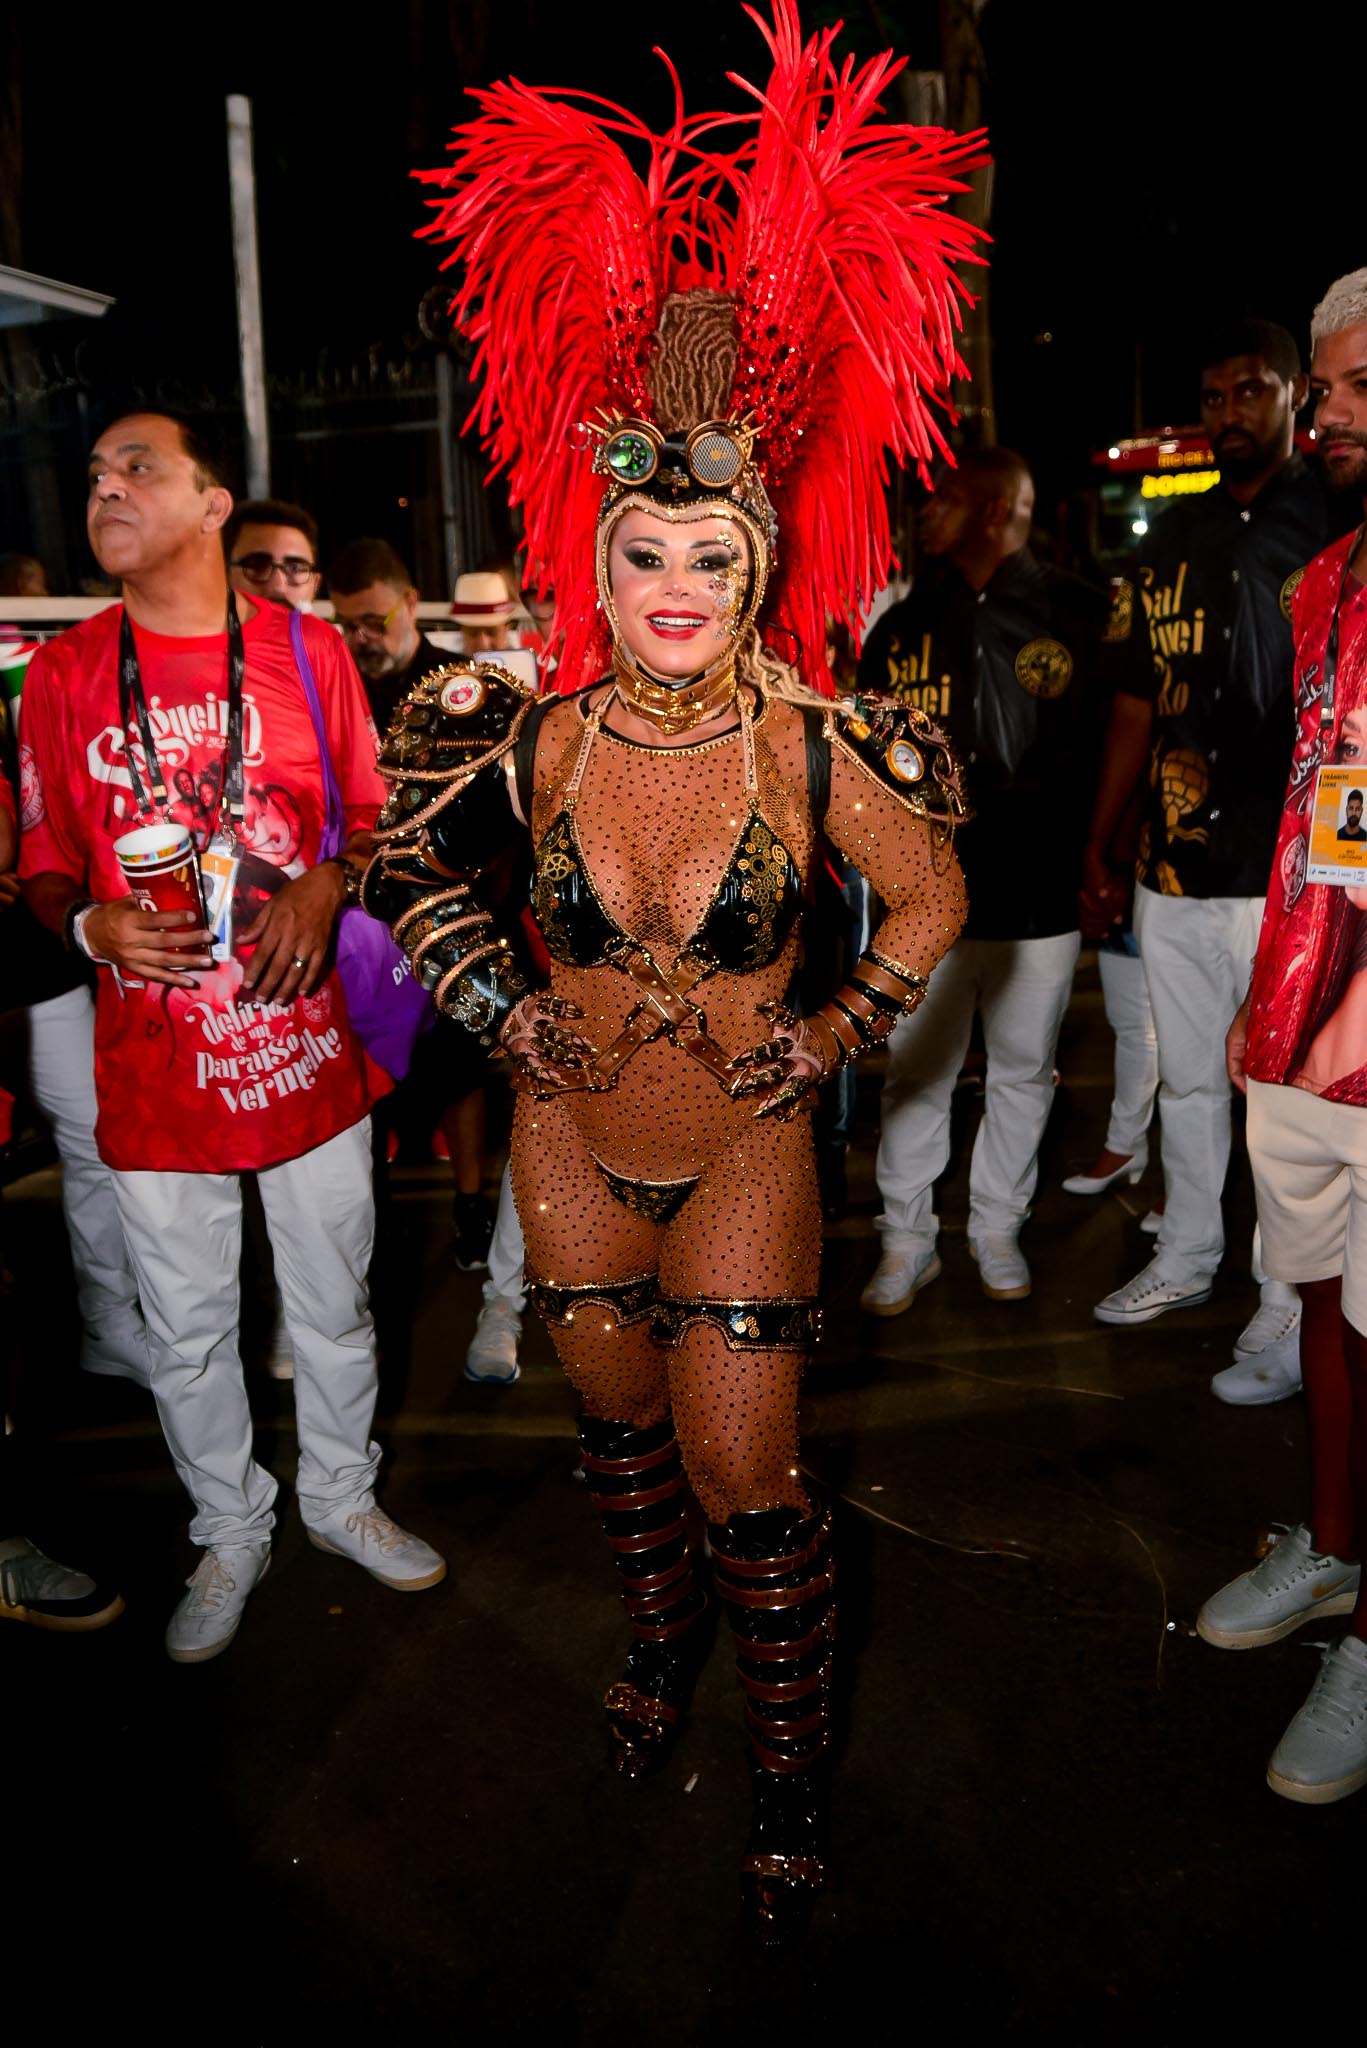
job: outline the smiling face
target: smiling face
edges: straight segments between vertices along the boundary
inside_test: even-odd
[[[630,656],[645,669],[665,680],[682,682],[715,664],[736,637],[746,608],[752,562],[749,540],[740,523],[719,514],[688,521],[673,522],[639,507],[625,511],[613,530],[608,551],[609,584],[618,633]]]

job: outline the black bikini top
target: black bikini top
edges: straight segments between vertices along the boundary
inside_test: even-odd
[[[721,880],[698,926],[682,952],[716,970],[742,974],[769,966],[781,954],[803,908],[803,881],[793,857],[760,811],[750,708],[744,698],[738,700],[745,761],[748,812]],[[594,886],[575,827],[575,806],[592,745],[613,695],[610,691],[600,706],[586,717],[584,735],[563,803],[535,849],[531,903],[549,953],[559,964],[583,967],[602,965],[637,945],[611,916]]]

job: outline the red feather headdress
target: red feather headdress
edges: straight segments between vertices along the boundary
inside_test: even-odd
[[[658,137],[626,110],[589,95],[506,82],[472,94],[481,111],[455,130],[450,165],[416,175],[444,189],[426,233],[453,245],[445,263],[461,274],[452,313],[475,346],[481,394],[471,418],[525,518],[529,582],[555,595],[561,688],[575,688],[606,668],[607,630],[595,604],[594,539],[604,488],[576,427],[600,412],[652,420],[651,366],[663,302],[670,294],[704,287],[734,302],[737,355],[730,413],[753,416],[756,464],[778,518],[779,542],[760,623],[761,635],[790,657],[795,639],[805,681],[829,691],[824,645],[827,614],[859,627],[859,609],[887,579],[892,556],[885,494],[890,462],[927,467],[946,446],[932,408],[947,412],[951,380],[966,373],[955,340],[969,295],[953,266],[980,259],[981,232],[949,211],[945,201],[985,159],[984,137],[881,121],[879,98],[903,64],[886,53],[859,68],[830,56],[838,26],[802,42],[796,0],[773,0],[772,27],[749,7],[774,59],[765,89],[728,74],[756,106],[750,114],[685,117],[676,75],[676,118]]]

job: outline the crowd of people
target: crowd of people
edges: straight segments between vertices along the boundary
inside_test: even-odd
[[[150,1389],[202,1553],[165,1635],[178,1663],[222,1654],[270,1560],[277,1481],[254,1457],[239,1304],[269,1239],[276,1371],[294,1380],[300,1513],[310,1542],[405,1593],[437,1586],[447,1560],[378,1504],[377,1364],[368,1293],[377,1181],[442,1144],[452,1166],[453,1262],[486,1273],[480,1318],[460,1347],[469,1380],[510,1389],[530,1290],[580,1398],[583,1464],[622,1578],[633,1648],[606,1703],[616,1768],[634,1777],[664,1762],[696,1676],[707,1597],[684,1526],[685,1480],[708,1517],[713,1580],[733,1623],[756,1768],[756,1819],[745,1868],[759,1920],[776,1927],[822,1878],[815,1768],[826,1741],[833,1610],[829,1515],[799,1475],[795,1394],[820,1286],[813,1121],[826,1215],[841,1210],[855,1055],[881,1050],[879,1259],[861,1294],[868,1313],[897,1318],[941,1273],[935,1193],[948,1161],[951,1103],[979,1020],[985,1062],[966,1228],[983,1295],[1009,1309],[1032,1291],[1024,1242],[1080,948],[1095,945],[1116,1049],[1114,1104],[1102,1151],[1064,1186],[1082,1200],[1146,1173],[1157,1109],[1164,1175],[1151,1259],[1093,1312],[1123,1330],[1205,1301],[1222,1261],[1233,1088],[1244,1092],[1258,1216],[1248,1322],[1212,1388],[1234,1405],[1306,1396],[1311,1475],[1307,1515],[1200,1611],[1208,1643],[1253,1648],[1326,1614],[1350,1617],[1268,1767],[1274,1790],[1316,1804],[1367,1786],[1367,1209],[1365,864],[1358,874],[1367,688],[1367,271],[1336,282],[1314,314],[1309,377],[1285,328],[1245,318],[1191,350],[1192,392],[1221,473],[1210,491],[1176,499],[1108,582],[1056,568],[1036,547],[1030,463],[1006,448],[962,448],[924,505],[915,582],[876,604],[844,699],[797,685],[759,644],[775,517],[745,434],[706,378],[727,356],[705,291],[665,299],[651,395],[661,427],[627,420],[592,455],[602,490],[594,606],[608,659],[562,694],[544,606],[523,668],[511,661],[515,595],[492,568],[462,574],[453,595],[454,649],[424,636],[412,574],[388,541],[357,538],[323,562],[314,515],[283,500],[234,502],[219,458],[183,420],[152,412],[111,419],[90,451],[88,539],[121,598],[33,655],[0,777],[0,983],[11,1087],[32,1095],[56,1142],[83,1332],[80,1365]],[[123,1604],[97,1573],[54,1562],[26,1535],[22,1431],[2,1440],[0,1616],[54,1629],[106,1626]],[[428,994],[404,1031],[363,1022],[359,921]],[[141,875],[198,863],[198,908],[164,906]],[[515,1081],[512,1163],[500,1182],[485,1120]],[[1296,432],[1311,400],[1314,455]]]

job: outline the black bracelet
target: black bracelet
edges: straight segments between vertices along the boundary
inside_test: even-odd
[[[96,900],[87,898],[74,900],[67,908],[63,916],[62,925],[62,937],[67,950],[83,957],[88,957],[77,943],[74,930],[76,919],[86,911],[96,907]]]

